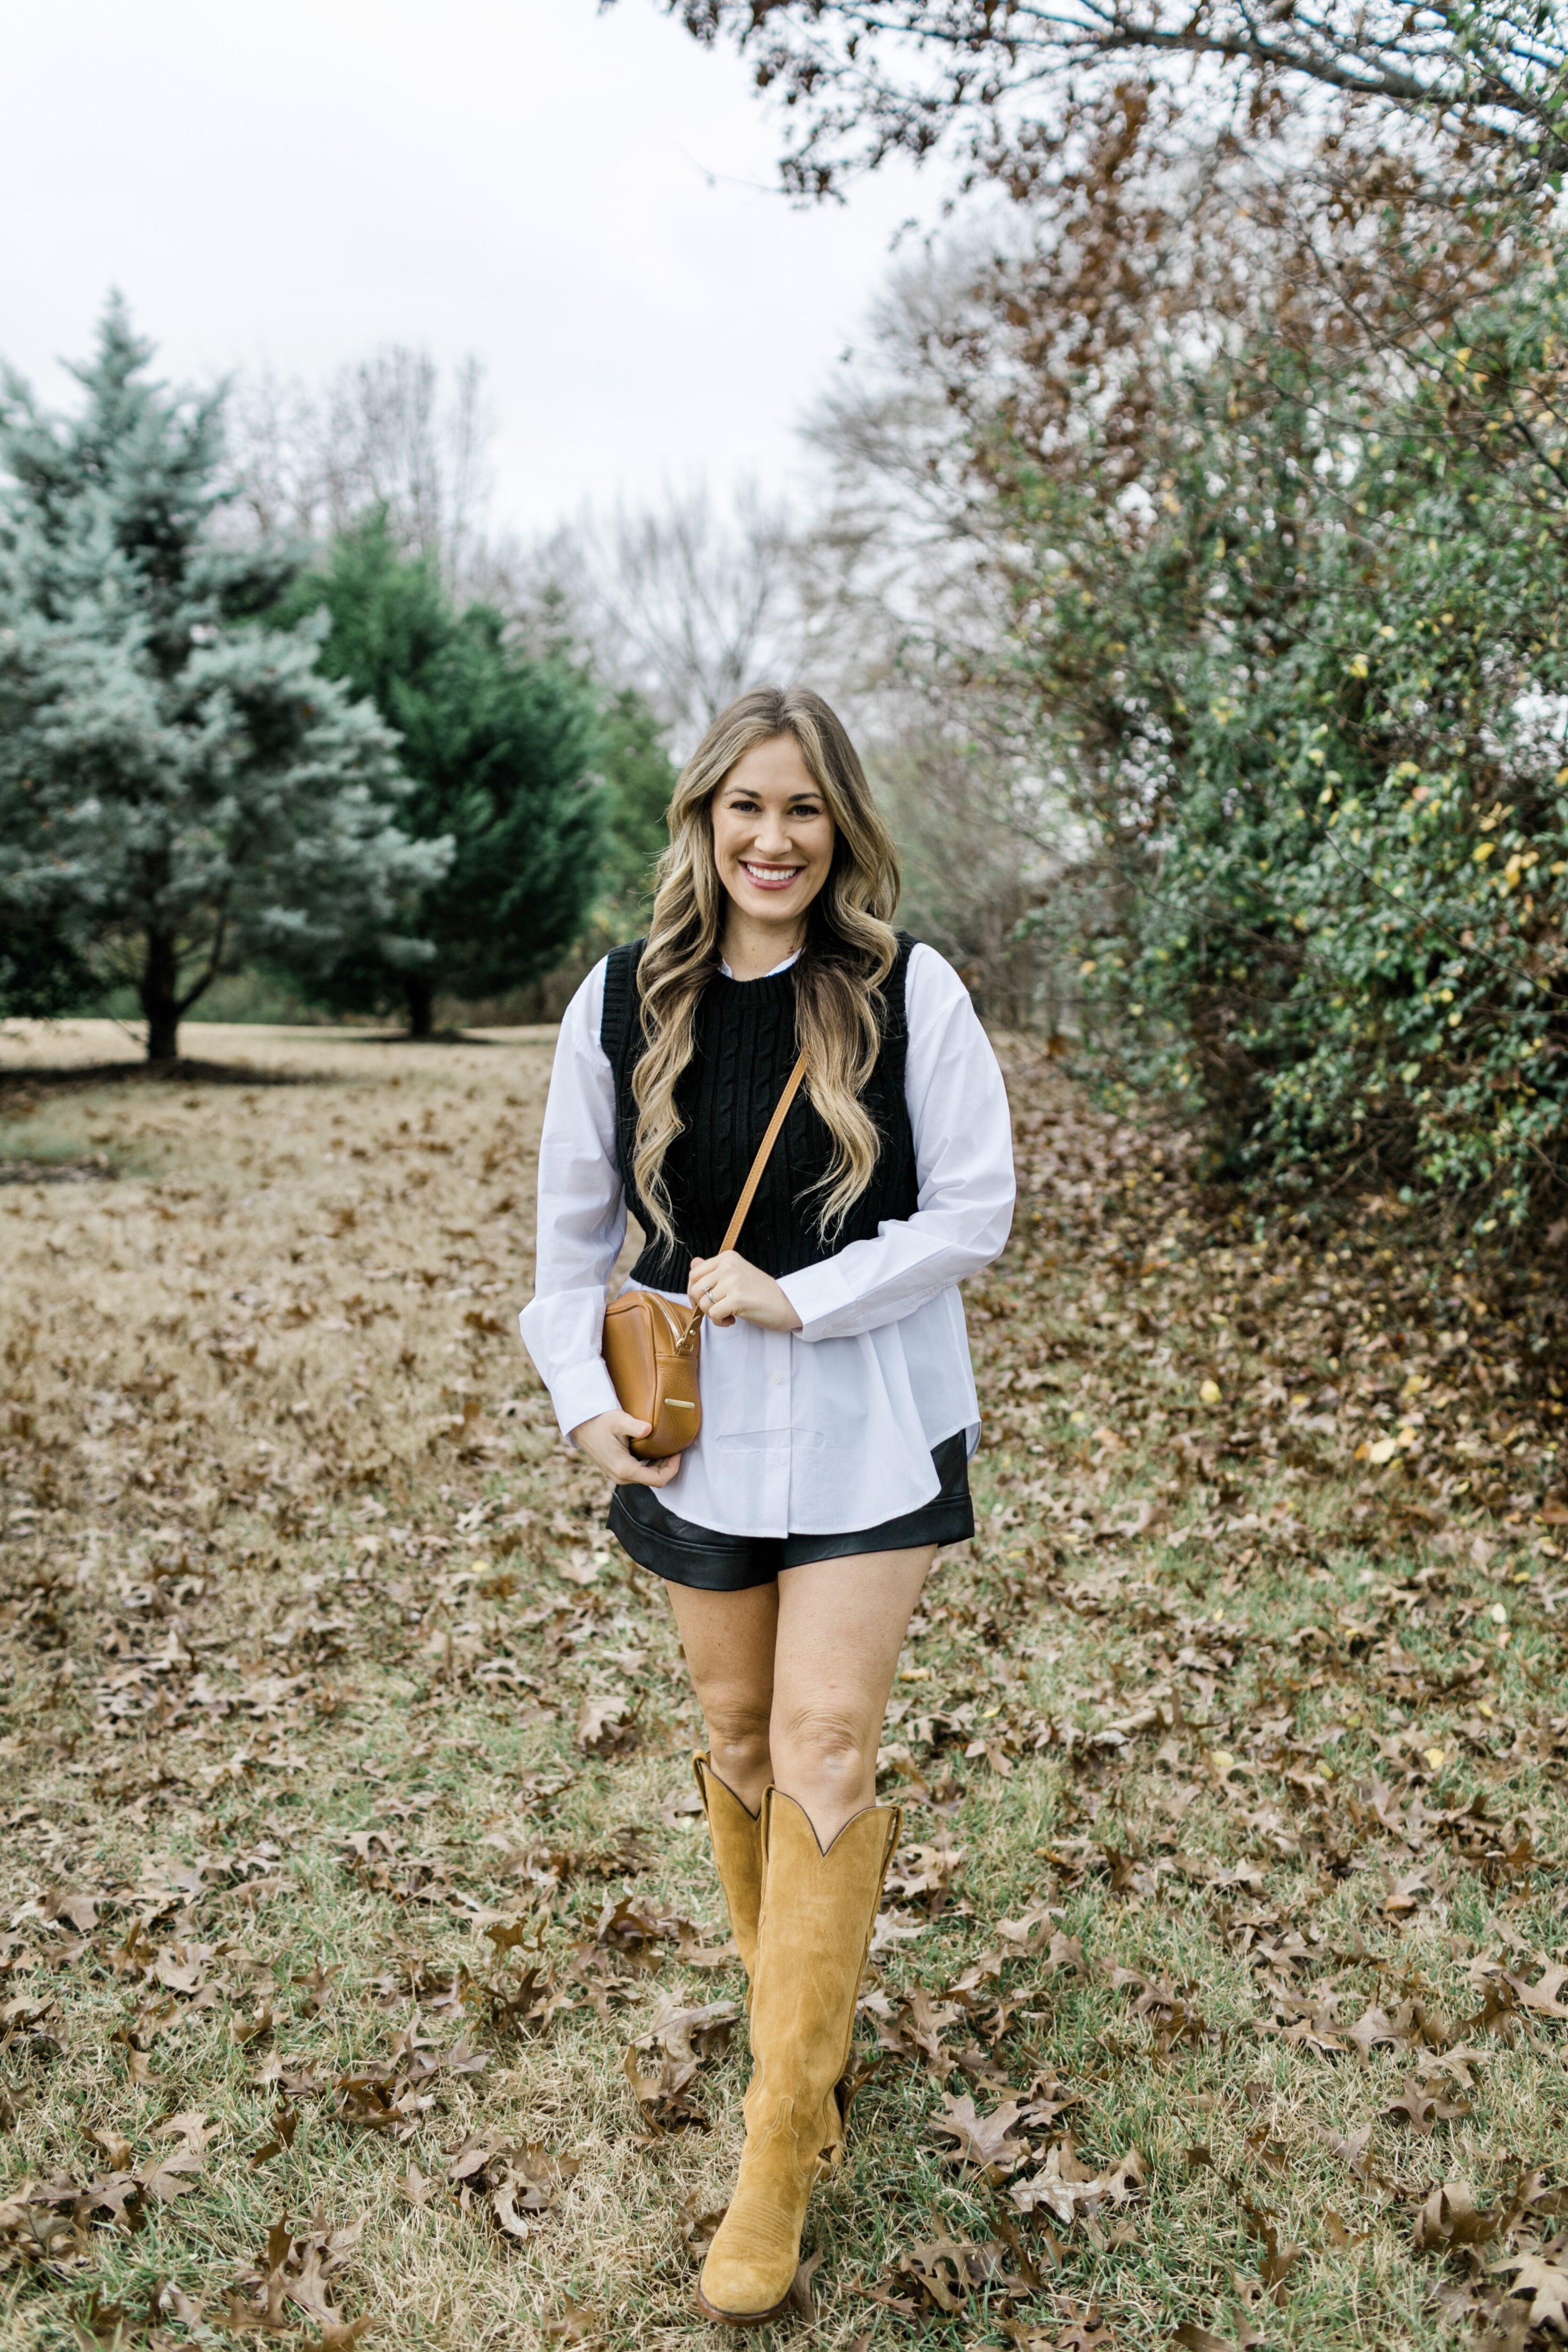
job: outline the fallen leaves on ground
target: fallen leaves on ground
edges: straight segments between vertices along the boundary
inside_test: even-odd
[[[334,2231],[320,2226],[296,2236],[286,2218],[280,2218],[269,2228],[264,2251],[254,2264],[241,2271],[230,2294],[226,2326],[236,2335],[259,2329],[274,2334],[289,2326],[289,2306],[321,2328],[323,2341],[339,2347],[352,2345],[378,2324],[373,2314],[344,2324],[330,2298],[331,2283],[349,2263],[362,2239],[363,2219]]]
[[[626,2050],[624,2067],[650,2138],[659,2138],[675,2129],[707,2127],[707,2116],[689,2093],[700,2067],[726,2052],[738,2012],[735,2002],[722,1999],[692,2007],[674,1999],[663,2000],[645,2032]]]
[[[24,2326],[164,2352],[235,2300],[245,2325],[331,2347],[381,2324],[436,2347],[529,2332],[587,2346],[685,2324],[685,2271],[727,2193],[745,2060],[742,1991],[685,1760],[700,1738],[661,1597],[608,1544],[598,1483],[564,1450],[509,1327],[528,1286],[530,1184],[545,1058],[535,1044],[416,1050],[247,1033],[234,1052],[290,1059],[304,1084],[63,1086],[58,1116],[124,1130],[139,1172],[63,1187],[7,1185],[0,1362],[0,1625],[15,1679],[1,1692],[0,2259]],[[966,1296],[986,1423],[973,1549],[942,1556],[909,1633],[878,1758],[881,1792],[906,1808],[860,2002],[848,2164],[815,2219],[799,2315],[837,2326],[847,2310],[1054,2352],[1136,2340],[1256,2346],[1310,2273],[1315,2345],[1460,2334],[1517,2352],[1562,2342],[1566,1706],[1563,1299],[1541,1268],[1468,1258],[1384,1197],[1267,1203],[1202,1184],[1183,1139],[1119,1122],[1022,1043],[1011,1051],[1022,1193],[1010,1251]],[[318,2219],[254,2257],[256,2197],[298,2200],[304,2183],[365,2224],[350,2250]],[[460,2323],[423,2249],[462,2232]],[[682,2263],[645,2263],[673,2227]]]

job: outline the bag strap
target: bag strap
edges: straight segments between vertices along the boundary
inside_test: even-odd
[[[760,1145],[734,1211],[721,1242],[719,1255],[734,1249],[790,1108],[806,1073],[806,1058],[803,1053],[795,1065]]]

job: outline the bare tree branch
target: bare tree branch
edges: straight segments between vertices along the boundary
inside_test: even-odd
[[[784,108],[789,142],[781,162],[785,186],[803,196],[832,195],[846,178],[902,152],[921,160],[955,134],[977,167],[1006,177],[1010,144],[1059,141],[1074,111],[1093,102],[1097,79],[1159,64],[1206,64],[1230,79],[1238,119],[1274,91],[1300,94],[1310,86],[1509,152],[1523,167],[1551,173],[1568,162],[1568,21],[1560,0],[1339,0],[1310,8],[1284,0],[1069,0],[1067,5],[1029,5],[1029,0],[664,0],[700,42],[731,41],[751,63],[757,89]]]
[[[786,510],[763,500],[753,483],[742,481],[724,514],[700,482],[668,491],[658,507],[585,514],[546,541],[533,562],[539,583],[563,600],[568,624],[591,649],[600,672],[616,684],[635,686],[648,696],[682,750],[689,749],[720,710],[763,678],[786,679],[797,673],[805,649],[795,538]]]
[[[379,506],[385,509],[403,544],[413,552],[437,555],[448,585],[460,598],[477,589],[486,567],[485,520],[491,488],[487,458],[490,429],[482,394],[482,368],[471,355],[458,366],[449,392],[444,389],[437,364],[427,352],[393,345],[340,372],[321,393],[264,374],[237,381],[227,411],[230,470],[243,509],[264,536],[325,541]]]

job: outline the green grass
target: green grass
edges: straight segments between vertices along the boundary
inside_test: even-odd
[[[504,1319],[527,1289],[527,1213],[543,1060],[388,1051],[383,1077],[329,1044],[289,1046],[313,1087],[192,1090],[158,1112],[175,1188],[23,1187],[0,1228],[5,1255],[4,1840],[0,2343],[53,2352],[94,2340],[218,2343],[265,2304],[268,2231],[289,2223],[282,2332],[319,2341],[323,2309],[407,2347],[688,2341],[702,2226],[729,2193],[745,2079],[743,2026],[688,2086],[705,2124],[659,2129],[635,2102],[622,2060],[668,2008],[738,1997],[738,1969],[684,1961],[723,1931],[701,1826],[682,1809],[700,1732],[662,1595],[607,1543],[596,1485],[563,1450]],[[1248,1234],[1186,1181],[1179,1154],[1104,1122],[1021,1052],[1013,1071],[1026,1195],[1013,1250],[970,1299],[989,1434],[974,1468],[980,1540],[940,1560],[905,1653],[886,1735],[884,1794],[906,1796],[906,1834],[860,2029],[866,2079],[844,2168],[813,2200],[814,2311],[782,2326],[822,2343],[1166,2347],[1182,2326],[1273,2346],[1431,2347],[1477,2329],[1434,2297],[1501,2297],[1499,2251],[1552,2242],[1564,2168],[1564,2021],[1520,2000],[1563,1954],[1563,1698],[1552,1294],[1451,1268],[1365,1203],[1331,1235]],[[180,2142],[162,2123],[205,2117],[195,2186],[39,2243],[48,2183],[112,2169],[84,2131],[123,2136],[133,2173]],[[935,2123],[963,2095],[1052,2105],[1008,2179],[961,2167]],[[1066,2221],[1013,2201],[1068,2130],[1086,2174],[1141,2156],[1142,2189]],[[1464,2181],[1506,2228],[1472,2255],[1415,2246],[1421,2206],[1443,2181]],[[637,1710],[620,1754],[583,1753],[579,1699],[605,1689]],[[60,1146],[142,1112],[106,1087],[60,1110]],[[509,2236],[497,2207],[550,2161],[549,2209]],[[530,1968],[568,2004],[520,2031],[504,2015]],[[1464,2109],[1421,2130],[1390,2105],[1416,2077]],[[363,2223],[312,2306],[308,2238]],[[382,2067],[392,2121],[366,2130],[342,2082]],[[1342,2031],[1380,2008],[1402,2031],[1363,2053]],[[1323,2049],[1290,2036],[1292,1995],[1317,2003]],[[72,1892],[100,1898],[90,1925],[40,1915]],[[631,1946],[601,1925],[625,1897],[643,1920]],[[254,2168],[282,2097],[291,2140]],[[1384,1465],[1356,1450],[1410,1429]],[[1373,2127],[1361,2172],[1336,2145]]]

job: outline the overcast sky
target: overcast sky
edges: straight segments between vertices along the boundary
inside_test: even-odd
[[[531,529],[620,490],[635,500],[702,468],[721,486],[747,469],[780,488],[798,463],[791,427],[836,364],[887,267],[890,235],[917,205],[929,215],[935,187],[901,171],[860,188],[847,209],[799,212],[772,193],[776,132],[732,53],[702,51],[650,0],[77,0],[8,11],[0,90],[0,351],[53,400],[68,390],[54,362],[85,352],[107,289],[118,286],[174,378],[204,379],[240,363],[316,381],[387,341],[427,346],[444,364],[472,352],[484,362],[496,427],[497,522]]]

